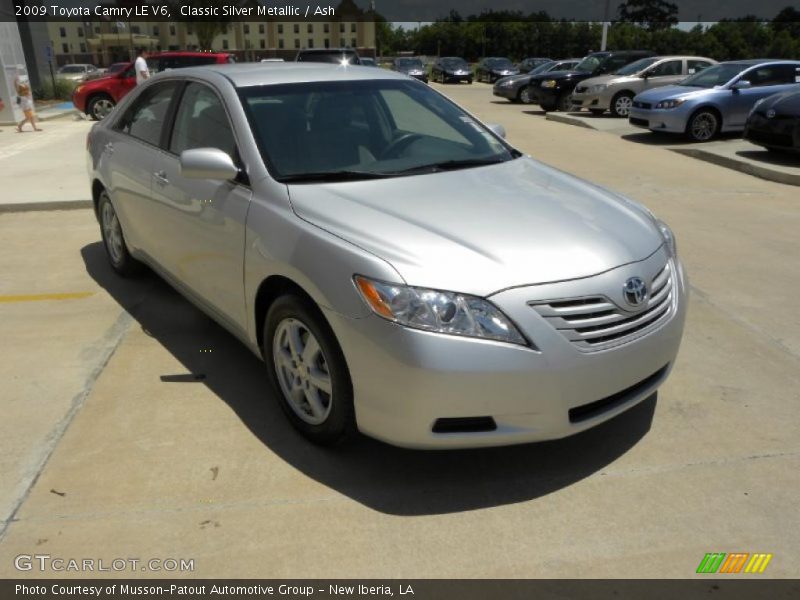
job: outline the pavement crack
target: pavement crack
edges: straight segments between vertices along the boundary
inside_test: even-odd
[[[44,441],[42,449],[38,457],[33,460],[34,466],[23,475],[21,485],[22,489],[12,504],[12,508],[9,515],[0,515],[0,542],[2,542],[11,523],[16,521],[16,516],[29,495],[69,426],[84,404],[93,389],[95,383],[121,343],[134,320],[129,313],[122,311],[114,323],[105,333],[97,344],[98,348],[94,367],[90,371],[80,391],[73,397],[70,407],[66,413],[50,432]]]

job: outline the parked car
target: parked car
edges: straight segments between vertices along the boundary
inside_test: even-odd
[[[360,57],[360,64],[363,66],[377,67],[379,66],[374,58],[366,57]]]
[[[529,72],[526,72],[515,75],[502,78],[496,81],[493,88],[493,95],[506,98],[513,102],[520,102],[524,104],[528,104],[532,102],[528,87],[532,76],[553,71],[566,70],[572,69],[579,63],[581,59],[566,59],[558,61],[550,61],[540,65]]]
[[[428,81],[428,75],[427,70],[424,64],[419,58],[404,57],[400,57],[393,60],[391,69],[398,72],[415,78],[427,83]]]
[[[595,52],[588,55],[571,71],[557,71],[533,76],[529,85],[529,94],[534,103],[538,103],[546,111],[560,110],[565,111],[571,109],[571,95],[577,84],[592,77],[614,72],[626,65],[642,58],[653,56],[653,52],[637,50],[629,51]]]
[[[260,62],[265,63],[285,62],[283,58],[264,58],[260,60]]]
[[[100,71],[96,66],[89,64],[69,64],[61,67],[57,70],[56,77],[61,80],[77,83],[90,78],[100,73]]]
[[[361,63],[360,58],[356,50],[352,48],[342,47],[344,48],[312,48],[300,50],[297,54],[295,60],[297,62],[316,62],[338,64],[344,65],[348,64],[357,65]]]
[[[638,60],[623,67],[612,74],[590,78],[577,85],[571,97],[572,110],[585,108],[597,116],[609,110],[614,117],[627,118],[634,96],[645,90],[678,83],[687,77],[718,63],[710,58],[690,56],[657,56]]]
[[[442,57],[436,59],[431,69],[431,80],[439,82],[443,84],[450,82],[454,82],[458,83],[465,81],[470,85],[473,80],[473,74],[469,65],[463,58],[457,57]]]
[[[685,318],[687,284],[670,229],[639,204],[529,158],[502,140],[500,126],[487,126],[435,90],[390,70],[296,63],[264,68],[257,64],[177,70],[157,75],[130,94],[108,119],[94,125],[87,140],[89,182],[110,267],[127,277],[145,262],[264,360],[275,399],[298,431],[317,443],[333,443],[357,430],[395,445],[423,448],[490,446],[559,438],[596,426],[652,395],[674,366]]]
[[[800,85],[793,91],[782,92],[757,101],[750,113],[746,122],[743,137],[753,143],[774,151],[791,152],[800,152]],[[796,78],[800,82],[800,68],[796,72]]]
[[[516,66],[517,69],[520,74],[528,73],[540,66],[553,61],[549,58],[538,57],[532,58],[526,58],[519,62]]]
[[[95,120],[102,120],[127,93],[136,86],[136,79],[133,61],[126,64],[125,69],[103,77],[82,83],[75,88],[72,95],[72,102],[78,110],[88,115]],[[149,70],[154,74],[163,71],[194,66],[231,63],[236,61],[233,54],[221,52],[176,52],[152,53],[147,59]]]
[[[682,81],[680,85],[660,88],[643,92],[635,97],[630,111],[629,122],[633,125],[656,131],[685,134],[694,141],[708,141],[721,132],[735,132],[744,130],[747,117],[756,102],[773,94],[796,89],[798,78],[800,74],[800,61],[761,59],[724,62],[699,72]]]
[[[500,57],[488,57],[481,60],[476,67],[475,75],[476,81],[483,81],[487,83],[493,83],[498,79],[502,77],[519,74],[519,71],[508,58]]]

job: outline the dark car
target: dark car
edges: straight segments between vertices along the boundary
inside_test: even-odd
[[[477,81],[484,81],[487,83],[493,83],[500,78],[512,75],[517,75],[519,71],[508,58],[500,57],[487,57],[480,61],[476,69],[475,77]]]
[[[785,92],[772,95],[756,103],[747,119],[744,132],[744,139],[773,151],[800,152],[800,85],[796,91]],[[800,77],[800,69],[798,69],[797,77]]]
[[[102,120],[126,94],[137,85],[133,62],[128,62],[123,69],[111,74],[79,84],[72,93],[72,102],[78,110],[88,115],[95,120]],[[217,64],[222,64],[235,62],[235,55],[224,52],[189,52],[175,51],[150,54],[147,59],[148,67],[152,74],[171,69]]]
[[[298,52],[295,59],[296,62],[310,62],[340,64],[348,64],[357,65],[362,63],[355,49],[351,48],[320,48],[318,49],[303,49]]]
[[[359,60],[361,65],[364,66],[377,67],[379,66],[374,58],[364,57],[360,57]]]
[[[443,57],[436,59],[431,70],[431,80],[442,83],[466,81],[470,85],[473,80],[473,74],[469,65],[463,58],[457,57]]]
[[[571,71],[557,71],[533,76],[529,85],[529,92],[533,102],[537,103],[546,111],[560,110],[565,111],[571,107],[570,96],[577,84],[589,78],[614,72],[622,67],[639,59],[655,56],[655,52],[638,50],[629,51],[609,51],[590,53]]]
[[[503,97],[513,102],[520,102],[524,104],[528,104],[532,102],[528,87],[532,77],[536,75],[553,71],[566,70],[572,69],[582,60],[577,58],[555,61],[549,61],[542,64],[528,72],[524,72],[519,74],[502,78],[496,81],[493,88],[493,95]]]
[[[554,61],[550,58],[533,57],[529,57],[522,60],[516,66],[520,74],[528,73],[533,70],[544,64],[549,63]]]
[[[398,72],[402,73],[420,80],[426,83],[428,82],[428,74],[425,66],[419,58],[405,57],[397,58],[393,61],[391,69]]]

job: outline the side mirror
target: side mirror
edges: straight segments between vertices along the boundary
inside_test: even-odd
[[[749,80],[738,80],[738,81],[734,83],[731,87],[732,90],[738,90],[747,89],[753,86]]]
[[[646,71],[642,73],[641,76],[643,79],[647,79],[652,76],[652,72],[648,71]]]
[[[505,139],[506,135],[506,130],[502,125],[495,123],[490,123],[486,125],[490,130],[500,138]]]
[[[197,148],[183,151],[180,156],[180,172],[181,176],[192,179],[230,180],[236,177],[239,172],[231,157],[223,151],[216,148]]]

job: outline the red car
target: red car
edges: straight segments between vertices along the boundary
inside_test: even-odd
[[[95,120],[102,120],[113,108],[136,84],[136,79],[134,69],[134,63],[130,62],[120,71],[107,76],[87,81],[77,86],[73,93],[72,100],[75,107]],[[171,69],[212,64],[222,64],[235,62],[234,54],[227,53],[199,52],[181,51],[154,53],[148,56],[147,60],[151,74]]]

